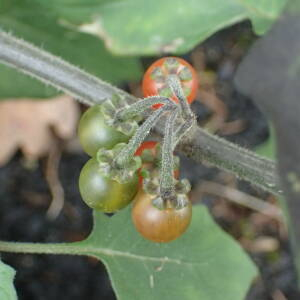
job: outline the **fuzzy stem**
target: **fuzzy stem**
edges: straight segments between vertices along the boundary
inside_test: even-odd
[[[188,135],[181,139],[179,144],[177,145],[176,150],[183,152],[186,156],[195,160],[196,161],[209,163],[210,166],[214,166],[234,174],[237,178],[250,181],[253,184],[275,195],[282,195],[282,191],[280,187],[275,163],[269,159],[259,156],[253,152],[225,140],[202,129],[197,126],[193,126]]]
[[[180,141],[188,132],[189,131],[196,125],[196,119],[194,115],[192,117],[188,119],[181,125],[179,127],[176,131],[175,133],[175,137],[173,143],[173,144],[174,149]]]
[[[174,129],[175,121],[179,112],[178,107],[176,110],[172,111],[167,119],[165,126],[164,139],[163,138],[162,151],[161,165],[160,176],[160,195],[165,203],[169,200],[176,201],[176,196],[174,188],[174,178],[173,174],[174,170],[174,159],[173,154],[174,146],[173,148],[174,140]]]
[[[141,144],[150,131],[155,125],[161,116],[167,111],[174,109],[174,105],[165,105],[153,112],[144,122],[137,130],[135,134],[121,152],[115,157],[114,161],[114,165],[119,166],[117,167],[123,168],[130,163],[131,160],[133,156],[137,149]]]
[[[105,98],[109,98],[114,94],[119,94],[124,95],[127,102],[130,103],[137,101],[135,97],[107,83],[52,55],[22,40],[16,38],[0,30],[0,61],[39,80],[71,95],[82,102],[92,105],[102,102]],[[280,188],[275,162],[263,158],[248,150],[209,133],[195,125],[193,131],[189,133],[189,137],[182,140],[178,146],[178,150],[198,162],[207,162],[214,166],[221,168],[230,172],[242,179],[249,181],[265,190],[277,195],[281,195]],[[155,129],[158,133],[162,133],[163,125],[159,122]]]
[[[173,101],[166,97],[158,96],[151,96],[146,98],[145,98],[136,102],[133,104],[118,111],[115,117],[116,120],[120,120],[125,121],[134,117],[142,113],[146,110],[150,108],[155,104],[160,104],[158,103],[167,104],[170,106],[176,106],[176,105]]]
[[[167,82],[171,90],[177,98],[179,100],[180,108],[181,106],[182,115],[185,120],[190,118],[191,115],[193,115],[189,104],[185,96],[179,79],[177,75],[169,75],[167,78]]]
[[[109,98],[114,94],[121,94],[125,96],[127,102],[131,103],[135,101],[135,97],[134,97],[115,87],[95,77],[57,57],[40,49],[25,41],[16,38],[11,35],[0,30],[0,61],[5,64],[12,67],[49,85],[70,95],[84,103],[90,105],[98,104],[107,98]]]

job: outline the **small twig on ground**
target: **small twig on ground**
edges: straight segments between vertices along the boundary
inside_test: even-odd
[[[228,135],[236,134],[241,132],[245,130],[247,126],[247,122],[246,121],[241,119],[238,119],[233,121],[227,122],[225,122],[219,131],[219,134],[223,136]]]
[[[261,200],[261,199],[255,197],[247,194],[238,190],[221,184],[208,181],[202,181],[200,185],[193,191],[193,195],[197,195],[206,193],[207,194],[211,194],[220,197],[225,198],[231,201],[257,211],[261,213],[269,216],[276,219],[282,220],[282,213],[280,209],[274,205]]]
[[[52,219],[52,220],[58,217],[64,205],[64,190],[59,179],[58,170],[61,157],[61,148],[59,144],[59,140],[55,137],[51,148],[49,149],[49,153],[46,161],[45,172],[45,177],[49,187],[52,196],[52,200],[48,209],[46,213],[47,218]]]
[[[281,290],[278,289],[274,291],[272,295],[272,299],[275,300],[287,300],[287,299],[283,293],[282,294]]]

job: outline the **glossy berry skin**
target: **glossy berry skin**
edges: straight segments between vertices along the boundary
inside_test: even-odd
[[[138,176],[135,174],[129,182],[125,183],[120,183],[105,176],[99,171],[99,165],[98,161],[94,157],[85,164],[80,174],[79,181],[79,189],[83,200],[87,205],[93,209],[104,212],[109,213],[115,212],[123,208],[129,204],[134,198],[137,193],[138,189]]]
[[[144,75],[143,79],[142,86],[143,93],[145,97],[157,95],[165,96],[170,98],[177,102],[179,101],[172,93],[170,89],[167,84],[166,79],[168,75],[172,75],[176,74],[179,78],[182,86],[183,91],[189,103],[193,102],[196,96],[197,91],[198,87],[198,81],[196,72],[192,66],[189,63],[182,59],[177,57],[165,57],[156,61],[149,67]],[[159,108],[163,104],[155,104],[152,108]]]
[[[93,157],[97,152],[100,148],[109,149],[113,148],[117,144],[122,142],[126,143],[129,141],[130,137],[118,131],[114,128],[110,126],[106,125],[104,116],[101,110],[101,105],[94,105],[87,110],[82,116],[79,122],[78,133],[79,139],[84,151],[88,154]]]
[[[160,210],[153,205],[152,200],[156,197],[146,193],[142,190],[140,190],[134,200],[132,211],[132,220],[137,230],[145,239],[159,243],[165,243],[176,239],[184,233],[190,224],[192,216],[192,207],[191,203],[180,209],[176,209],[172,207]]]

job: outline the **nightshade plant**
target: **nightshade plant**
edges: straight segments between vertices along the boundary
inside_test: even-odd
[[[95,223],[93,231],[88,239],[77,243],[63,244],[41,244],[0,242],[0,251],[31,253],[76,254],[92,255],[102,260],[107,266],[117,296],[121,299],[150,299],[163,297],[167,290],[174,291],[173,299],[183,299],[190,296],[207,299],[242,299],[256,273],[256,269],[236,243],[223,233],[214,225],[205,208],[196,206],[193,213],[193,220],[187,232],[180,239],[158,248],[155,243],[146,241],[136,233],[130,220],[129,211],[125,209],[111,218],[94,213]],[[110,85],[27,43],[19,40],[4,32],[0,32],[0,59],[7,64],[34,76],[72,95],[76,98],[88,104],[100,104],[105,99],[117,94],[125,99],[129,103],[135,103],[137,99]],[[183,145],[184,152],[199,161],[205,157],[210,162],[232,171],[242,178],[247,179],[268,190],[278,191],[275,179],[274,165],[271,161],[267,160],[216,137],[195,126],[193,130]],[[211,272],[218,287],[223,293],[216,293],[216,289],[203,280],[199,289],[197,282],[190,281],[189,277],[204,278]],[[112,243],[108,237],[114,236],[119,233],[120,227],[124,229],[122,235],[118,234],[118,239]],[[151,113],[150,120],[160,114],[166,106]],[[227,283],[223,278],[230,278],[232,283],[239,281],[239,285]],[[139,287],[136,286],[136,274],[140,274]],[[122,279],[123,269],[127,270],[126,280]],[[153,104],[157,99],[152,99],[147,105]],[[184,276],[184,280],[177,276],[178,272]],[[138,243],[139,247],[135,249],[131,246]],[[171,143],[165,143],[165,147],[170,147]],[[144,294],[151,287],[151,293]],[[142,100],[135,105],[142,105]],[[179,139],[181,135],[181,129],[178,134]],[[197,134],[200,140],[195,140]],[[220,146],[225,148],[220,152]],[[146,122],[141,126],[148,126]],[[181,127],[184,133],[185,128]]]
[[[111,213],[123,208],[132,201],[137,192],[138,182],[137,173],[141,166],[141,158],[135,154],[150,131],[163,115],[167,115],[164,127],[161,155],[159,163],[160,167],[158,185],[155,167],[149,178],[142,178],[140,189],[144,190],[138,198],[140,202],[151,198],[150,205],[134,204],[133,215],[134,224],[144,237],[156,237],[149,240],[164,242],[169,242],[180,236],[187,228],[191,219],[191,206],[187,194],[190,190],[190,186],[187,180],[177,180],[174,176],[175,164],[173,154],[175,147],[180,141],[196,124],[196,118],[190,108],[186,95],[191,103],[196,95],[197,83],[196,73],[188,63],[181,59],[174,57],[167,57],[159,60],[152,65],[146,73],[143,82],[143,86],[148,88],[145,94],[168,94],[168,97],[158,96],[150,96],[133,104],[129,105],[120,97],[116,96],[107,100],[101,105],[90,108],[83,116],[79,126],[79,135],[81,143],[85,146],[87,153],[94,157],[84,166],[79,179],[80,192],[85,203],[95,210]],[[134,119],[142,119],[142,113],[152,108],[154,109],[139,127]],[[128,144],[119,142],[131,137]]]
[[[190,227],[182,237],[168,244],[158,244],[146,241],[136,233],[130,218],[130,209],[125,209],[109,218],[102,214],[94,212],[94,227],[88,239],[74,243],[59,243],[55,244],[0,242],[0,251],[21,253],[90,255],[102,260],[107,268],[116,294],[119,299],[135,300],[140,299],[207,299],[222,300],[243,299],[252,280],[257,274],[256,268],[236,242],[217,227],[204,207],[196,206],[193,210],[193,217]],[[188,118],[189,113],[188,109],[183,108],[185,101],[178,105],[170,104],[168,99],[159,97],[159,103],[166,102],[160,110],[143,112],[143,118],[158,119],[154,131],[165,135],[162,152],[164,162],[172,159],[172,151],[178,142],[176,149],[200,163],[204,161],[233,173],[238,177],[276,195],[283,195],[274,163],[251,152],[210,134],[197,126],[190,123],[174,124],[170,118],[166,120],[162,115],[165,110],[170,110],[169,114],[174,114],[194,124],[194,118]],[[101,104],[105,99],[119,97],[140,111],[145,102],[141,101],[119,89],[40,49],[7,33],[0,31],[0,60],[5,64],[29,75],[70,95],[82,102],[89,105]],[[12,287],[13,269],[0,263],[0,294],[3,299],[15,299],[16,295]],[[262,14],[257,16],[252,9],[246,14],[244,8],[235,7],[240,20],[249,14],[258,29],[262,30],[268,19]],[[146,120],[139,137],[132,140],[125,152],[118,163],[126,163],[142,139],[149,125]],[[160,180],[160,188],[165,196],[169,194],[173,169],[162,165],[162,171],[169,175]],[[293,192],[297,195],[298,170],[286,177],[294,188]],[[175,78],[170,77],[169,84],[180,101],[181,92]],[[290,230],[296,241],[293,251],[298,255],[299,231],[291,225]],[[291,224],[297,224],[294,212],[297,210],[288,208],[287,213],[293,216]],[[70,22],[78,22],[66,13],[63,17]],[[173,126],[180,128],[174,137],[171,133]],[[151,97],[148,105],[157,103],[157,98]],[[134,52],[140,46],[136,44],[128,50]],[[127,47],[118,47],[114,40],[111,46],[119,49]],[[288,185],[283,185],[285,191],[289,195]],[[260,11],[266,11],[264,5],[260,4]],[[183,134],[192,127],[187,137]],[[283,22],[276,28],[285,28]],[[215,23],[214,31],[221,27]],[[108,26],[111,33],[115,29]],[[298,206],[292,202],[291,208]],[[176,112],[179,106],[182,112]],[[148,47],[147,53],[153,51]],[[275,19],[276,13],[270,16]],[[226,9],[227,13],[234,10]],[[121,172],[121,177],[126,175]],[[246,85],[244,80],[244,91]]]

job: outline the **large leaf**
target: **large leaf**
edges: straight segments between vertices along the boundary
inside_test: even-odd
[[[253,22],[256,32],[260,34],[264,33],[276,19],[287,0],[209,0],[133,0],[53,0],[51,1],[38,1],[41,5],[58,18],[66,25],[71,24],[76,25],[78,30],[86,31],[101,37],[112,52],[122,54],[138,54],[177,53],[183,53],[189,50],[215,32],[225,27],[245,19],[250,18]]]
[[[15,271],[9,266],[0,261],[0,299],[3,300],[16,300],[17,298],[16,292],[14,287],[13,284],[13,280],[15,275]]]
[[[278,158],[278,172],[286,201],[286,205],[282,204],[288,218],[289,227],[293,243],[293,249],[298,270],[299,284],[300,284],[300,206],[299,198],[300,194],[300,141],[299,137],[300,127],[300,105],[299,100],[300,88],[299,84],[300,72],[300,5],[299,1],[290,1],[289,7],[272,28],[269,33],[257,42],[250,51],[239,67],[236,78],[237,87],[245,94],[252,98],[261,109],[271,120],[275,130]]]
[[[38,46],[43,48],[48,51],[63,58],[68,61],[105,80],[115,83],[125,80],[130,80],[137,79],[141,76],[139,61],[134,58],[123,58],[117,57],[109,53],[105,48],[102,41],[95,37],[87,34],[76,32],[70,29],[57,25],[58,20],[52,17],[47,10],[39,10],[36,1],[25,1],[15,1],[4,11],[0,12],[0,27]],[[55,90],[9,68],[2,65],[0,67],[0,98],[21,97],[51,97],[57,93]]]
[[[243,300],[251,282],[256,275],[256,268],[238,244],[228,235],[219,228],[212,219],[204,206],[194,207],[192,224],[186,233],[179,239],[167,244],[157,244],[145,240],[135,230],[130,217],[130,208],[120,212],[110,218],[100,213],[95,213],[95,225],[92,233],[88,239],[82,242],[71,244],[72,248],[76,247],[76,253],[92,255],[102,260],[107,267],[118,299],[125,300],[146,300],[161,299],[184,300],[188,299],[207,300]]]

